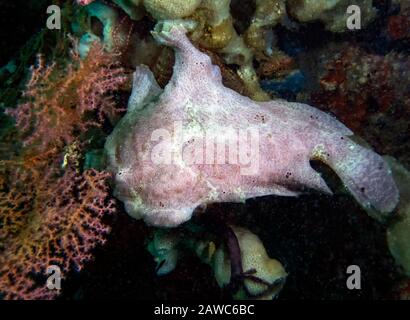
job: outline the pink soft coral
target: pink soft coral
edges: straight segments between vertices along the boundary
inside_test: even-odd
[[[113,92],[120,89],[127,81],[128,77],[116,61],[115,54],[106,53],[99,45],[95,44],[91,48],[89,53],[85,60],[80,60],[79,56],[73,51],[70,64],[61,66],[54,63],[47,66],[42,55],[39,55],[37,65],[32,67],[31,75],[23,95],[25,101],[15,109],[8,109],[7,113],[16,119],[16,126],[23,135],[24,146],[34,153],[42,153],[53,147],[71,144],[79,133],[83,133],[93,126],[101,126],[105,117],[110,117],[114,114],[124,110],[117,107],[113,100]],[[87,116],[87,113],[96,113],[96,120]]]
[[[105,243],[110,228],[102,219],[115,212],[115,205],[114,200],[110,198],[107,180],[110,174],[89,170],[80,175],[74,170],[67,170],[62,177],[55,178],[56,173],[50,170],[44,173],[42,180],[34,179],[30,171],[18,169],[1,176],[0,188],[0,291],[5,299],[49,299],[54,298],[61,292],[54,290],[49,290],[46,286],[45,281],[47,268],[52,265],[60,267],[63,278],[72,270],[81,270],[86,262],[92,258],[92,250],[97,246]]]
[[[85,6],[95,1],[96,0],[77,0],[77,3],[81,6]]]
[[[21,134],[23,145],[19,153],[0,161],[0,294],[7,299],[46,299],[56,297],[60,292],[46,288],[45,282],[47,266],[55,265],[61,268],[63,278],[67,276],[71,270],[80,270],[92,257],[92,252],[95,247],[104,243],[110,228],[104,219],[115,211],[115,204],[109,193],[108,180],[111,174],[92,170],[82,171],[80,165],[86,143],[85,134],[90,127],[101,126],[105,119],[120,111],[113,99],[114,92],[120,89],[128,78],[124,71],[116,62],[114,54],[105,53],[99,46],[93,46],[87,58],[81,61],[75,53],[68,65],[59,66],[55,64],[47,66],[41,56],[33,69],[23,97],[25,101],[14,109],[6,110],[15,117],[17,128]]]

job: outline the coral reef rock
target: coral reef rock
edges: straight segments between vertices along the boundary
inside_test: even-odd
[[[362,25],[368,25],[373,20],[376,15],[376,10],[373,6],[371,0],[360,0],[356,1],[346,0],[289,0],[288,4],[291,13],[295,18],[301,22],[307,22],[320,21],[324,24],[325,28],[333,32],[341,32],[348,31],[346,24],[347,19],[349,16],[346,9],[351,5],[355,5],[360,7],[361,11],[361,21]]]
[[[224,243],[215,243],[209,232],[209,236],[204,238],[202,233],[188,232],[182,232],[178,229],[167,230],[159,229],[155,230],[153,239],[148,244],[148,249],[157,263],[157,275],[165,275],[173,271],[178,263],[179,252],[193,252],[205,263],[212,267],[218,285],[222,288],[230,288],[235,299],[255,299],[268,300],[277,297],[285,282],[287,274],[280,262],[269,257],[264,246],[259,237],[248,230],[241,227],[231,225],[227,227],[231,230],[233,239],[230,240],[238,244],[234,251]]]

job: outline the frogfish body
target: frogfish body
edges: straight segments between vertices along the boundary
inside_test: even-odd
[[[159,87],[149,69],[140,65],[134,73],[133,91],[130,98],[127,112],[108,139],[105,146],[109,169],[115,175],[115,194],[125,205],[126,210],[132,217],[144,219],[148,224],[161,227],[174,227],[189,220],[197,207],[212,202],[242,202],[249,198],[269,195],[296,196],[309,188],[327,193],[331,192],[321,175],[310,167],[310,160],[317,159],[331,167],[359,203],[365,207],[372,207],[382,214],[391,213],[398,201],[398,192],[387,164],[378,154],[355,143],[348,137],[354,134],[335,118],[308,105],[280,100],[265,102],[256,102],[224,86],[219,68],[213,64],[208,56],[195,48],[186,35],[189,23],[175,20],[158,22],[153,34],[158,42],[172,47],[175,51],[175,64],[172,78],[163,90]]]

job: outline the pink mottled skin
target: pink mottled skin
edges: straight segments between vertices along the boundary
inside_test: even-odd
[[[295,196],[307,189],[313,189],[328,193],[332,193],[318,172],[311,168],[309,160],[318,159],[329,165],[338,175],[356,199],[365,207],[373,207],[383,214],[391,213],[398,201],[398,192],[388,167],[384,160],[371,150],[361,147],[348,138],[353,133],[333,117],[307,105],[279,100],[267,102],[256,102],[223,86],[219,68],[211,63],[210,58],[196,49],[186,36],[186,23],[179,21],[164,21],[158,23],[153,33],[158,42],[174,48],[176,56],[173,76],[164,90],[160,89],[148,68],[139,66],[134,75],[134,88],[130,99],[127,113],[117,126],[105,145],[109,168],[115,175],[115,195],[124,202],[127,213],[136,218],[142,218],[149,224],[161,227],[174,227],[190,219],[195,208],[211,202],[241,202],[249,198],[267,195]],[[259,133],[258,153],[252,153],[252,162],[214,163],[208,164],[204,161],[192,164],[182,161],[160,164],[154,161],[152,156],[161,140],[163,150],[179,150],[201,156],[201,147],[205,132],[211,132],[223,138],[229,126],[239,132],[255,130]],[[182,131],[190,134],[191,139],[187,139],[182,142],[170,139],[156,140],[155,133],[167,131],[173,133],[176,123],[181,123]],[[250,145],[248,137],[239,135],[239,145]],[[254,163],[257,170],[243,174]]]

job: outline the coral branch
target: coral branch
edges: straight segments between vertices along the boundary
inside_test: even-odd
[[[115,212],[115,202],[109,196],[107,181],[109,174],[92,170],[79,174],[72,170],[66,171],[62,177],[53,181],[54,173],[50,172],[46,174],[43,181],[34,183],[30,173],[26,171],[16,170],[13,177],[8,180],[3,176],[0,182],[0,216],[1,220],[0,237],[0,290],[6,299],[48,299],[55,298],[60,291],[46,289],[45,283],[47,266],[56,265],[61,269],[63,278],[72,270],[81,270],[86,262],[92,258],[91,252],[98,245],[104,244],[110,228],[102,219],[106,216]]]
[[[115,204],[109,193],[108,185],[109,173],[90,170],[82,173],[80,162],[89,128],[101,126],[106,120],[122,110],[115,102],[114,95],[126,82],[128,78],[124,71],[119,65],[114,54],[105,53],[100,46],[94,45],[90,50],[88,57],[83,61],[73,52],[69,64],[61,66],[55,63],[47,65],[43,57],[39,56],[37,65],[31,68],[31,75],[23,95],[24,102],[15,109],[8,109],[7,113],[15,118],[17,127],[24,145],[18,154],[0,161],[0,296],[9,299],[53,299],[59,294],[59,290],[50,290],[46,287],[47,267],[54,265],[60,267],[63,279],[73,270],[81,270],[86,262],[92,258],[92,250],[98,245],[104,244],[111,227],[103,219],[116,211]]]
[[[94,45],[86,59],[82,62],[76,54],[72,54],[72,62],[65,67],[54,64],[47,66],[43,57],[39,55],[37,65],[32,67],[31,76],[28,82],[23,96],[26,101],[14,109],[6,109],[7,113],[15,118],[17,127],[23,135],[24,146],[32,153],[42,153],[52,147],[61,147],[73,142],[77,132],[84,133],[91,127],[101,125],[106,117],[111,117],[116,113],[124,110],[116,107],[113,101],[113,92],[121,88],[126,82],[128,78],[123,70],[115,61],[115,56],[104,52],[99,45]],[[97,116],[97,122],[86,115],[93,111]]]

